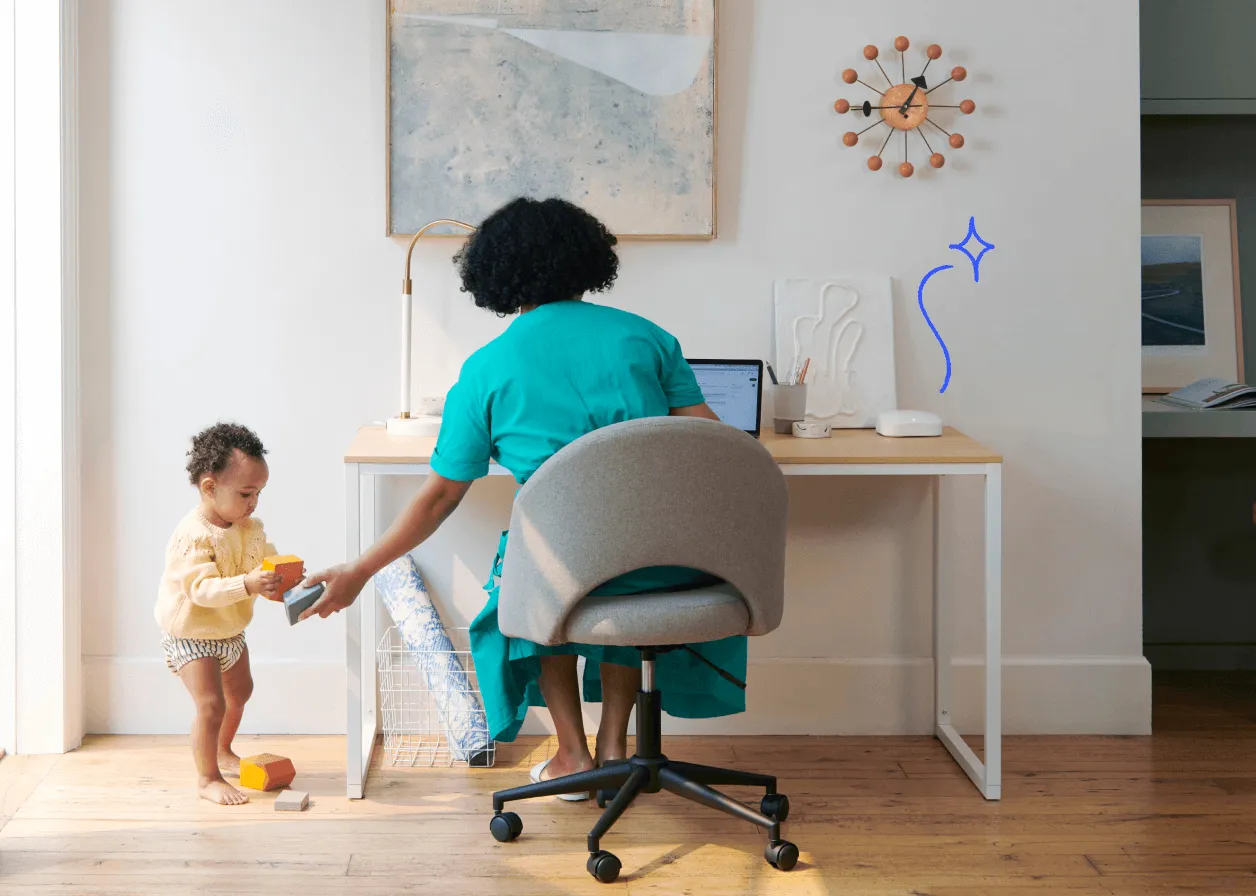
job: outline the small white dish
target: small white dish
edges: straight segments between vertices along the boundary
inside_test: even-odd
[[[876,430],[880,435],[887,437],[935,437],[942,435],[942,424],[938,415],[925,411],[903,410],[884,411],[877,417]]]

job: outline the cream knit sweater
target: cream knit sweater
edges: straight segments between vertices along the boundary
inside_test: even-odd
[[[264,557],[276,552],[267,542],[261,520],[251,519],[224,529],[211,524],[197,507],[182,520],[171,537],[166,550],[165,566],[154,614],[163,632],[177,638],[226,639],[241,633],[251,620],[256,597],[248,594],[244,577],[263,562]]]

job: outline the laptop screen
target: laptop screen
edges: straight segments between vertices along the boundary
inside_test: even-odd
[[[762,362],[755,360],[689,360],[706,402],[722,421],[757,436],[760,428],[762,385]]]

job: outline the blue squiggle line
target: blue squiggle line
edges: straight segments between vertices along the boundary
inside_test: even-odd
[[[926,311],[923,300],[923,292],[926,284],[935,274],[954,267],[948,264],[939,266],[929,271],[920,282],[918,289],[918,303],[920,310],[933,334],[941,346],[944,355],[946,366],[946,372],[944,381],[940,390],[940,394],[945,392],[949,384],[952,369],[949,351],[939,332]]]

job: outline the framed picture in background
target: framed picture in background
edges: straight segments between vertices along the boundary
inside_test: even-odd
[[[493,209],[518,196],[565,198],[589,210],[620,237],[643,239],[713,239],[716,229],[716,0],[527,0],[388,0],[387,116],[388,235],[408,235],[430,222],[448,217],[478,225]]]
[[[1142,383],[1144,393],[1167,393],[1206,377],[1219,377],[1231,382],[1242,382],[1244,375],[1235,200],[1229,199],[1202,200],[1143,200],[1142,217],[1141,272]]]

